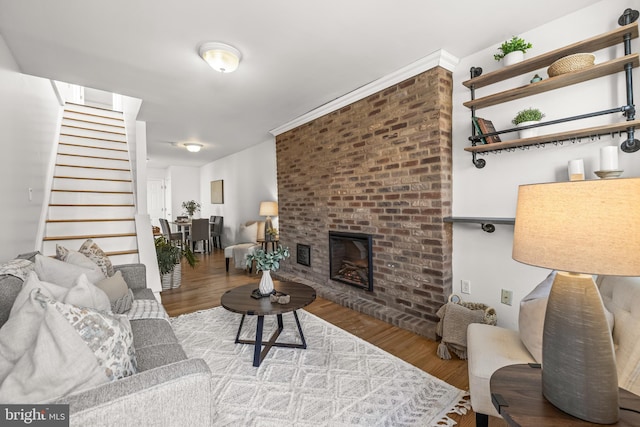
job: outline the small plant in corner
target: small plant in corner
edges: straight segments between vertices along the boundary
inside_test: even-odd
[[[513,125],[517,125],[524,122],[533,121],[539,121],[546,116],[539,109],[535,108],[529,108],[518,112],[514,119],[512,121]]]
[[[498,61],[502,60],[506,55],[512,52],[521,51],[525,54],[528,49],[532,48],[532,44],[517,36],[513,36],[510,40],[505,41],[498,48],[501,52],[494,55],[494,60]]]
[[[187,246],[183,249],[174,245],[163,236],[161,236],[155,239],[155,246],[158,264],[161,276],[162,275],[172,272],[176,264],[180,263],[181,259],[184,257],[192,268],[196,265],[198,261],[191,250]]]

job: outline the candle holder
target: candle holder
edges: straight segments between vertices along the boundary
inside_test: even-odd
[[[604,179],[616,178],[620,177],[623,172],[623,170],[602,170],[600,171],[594,171],[594,172],[599,178]]]

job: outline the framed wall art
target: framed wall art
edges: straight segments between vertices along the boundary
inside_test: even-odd
[[[223,180],[217,180],[215,181],[211,181],[210,186],[211,184],[211,204],[224,204],[224,189]]]

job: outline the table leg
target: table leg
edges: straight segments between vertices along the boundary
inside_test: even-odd
[[[240,343],[240,339],[239,339],[243,325],[243,323],[245,319],[245,315],[242,315],[237,334],[235,340],[235,344]]]
[[[302,346],[300,348],[306,349],[307,347],[306,341],[304,337],[299,319],[297,313],[297,311],[293,311],[294,316],[297,326],[299,334],[300,337],[302,342]]]
[[[262,338],[263,332],[264,316],[258,316],[257,320],[256,333],[255,341],[254,354],[253,366],[257,368],[260,364],[261,360]]]

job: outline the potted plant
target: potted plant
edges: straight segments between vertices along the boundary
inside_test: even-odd
[[[258,249],[253,253],[247,256],[247,266],[251,266],[254,261],[256,262],[256,272],[261,271],[263,272],[259,287],[260,295],[267,296],[274,292],[274,288],[273,281],[270,275],[271,271],[277,271],[281,261],[290,257],[289,248],[280,246],[275,251],[269,252],[262,249]]]
[[[524,55],[528,49],[532,48],[532,44],[514,35],[510,40],[506,40],[497,48],[501,51],[493,56],[496,61],[504,60],[504,65],[507,66],[523,61]]]
[[[197,202],[193,200],[189,200],[182,203],[182,207],[186,212],[191,220],[195,212],[200,211],[201,205]]]
[[[519,111],[512,121],[513,124],[520,127],[531,125],[540,122],[546,115],[536,108],[529,108],[524,110]],[[538,132],[538,128],[532,128],[519,131],[520,138],[527,138],[537,136]]]
[[[277,237],[278,234],[278,230],[275,228],[269,228],[265,230],[266,237],[266,241],[275,241]]]
[[[187,245],[184,249],[172,244],[163,235],[155,239],[155,244],[158,266],[160,271],[162,284],[162,289],[166,290],[179,287],[181,283],[181,262],[182,258],[186,259],[188,264],[193,268],[196,264],[197,260]]]

